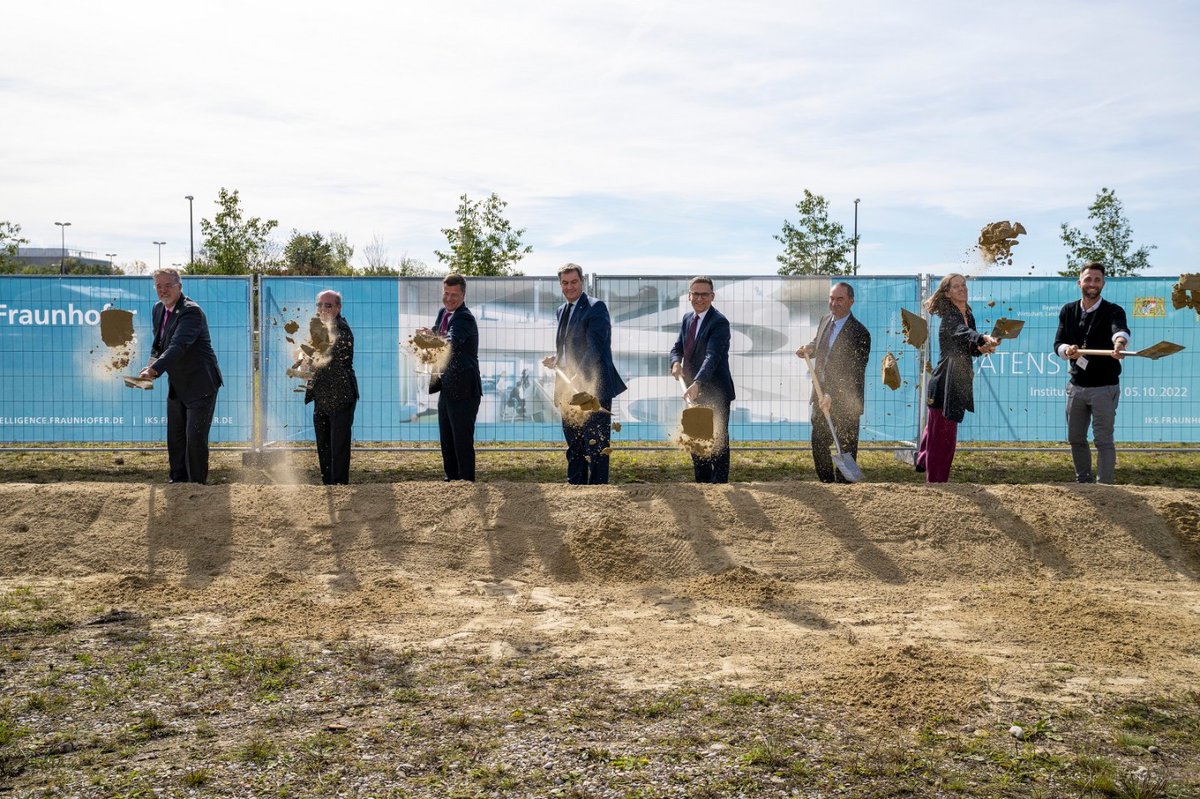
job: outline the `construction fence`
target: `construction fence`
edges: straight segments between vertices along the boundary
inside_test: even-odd
[[[311,441],[311,408],[304,406],[299,380],[287,377],[322,289],[339,290],[355,339],[355,364],[361,396],[353,426],[356,441],[402,445],[437,441],[436,396],[428,393],[429,374],[406,347],[415,328],[432,325],[442,300],[438,278],[184,277],[184,292],[204,308],[224,378],[212,431],[213,443],[252,448],[305,445]],[[153,287],[149,277],[2,276],[0,285],[0,442],[10,445],[113,443],[160,445],[165,439],[165,380],[148,392],[124,387],[121,376],[135,374],[148,358]],[[810,378],[794,350],[813,339],[833,281],[843,278],[855,288],[854,313],[873,335],[861,439],[865,444],[915,441],[922,423],[922,355],[902,338],[900,308],[918,313],[936,278],[926,275],[851,277],[715,277],[716,305],[730,320],[733,332],[730,359],[737,392],[730,419],[731,440],[797,446],[810,436]],[[1080,297],[1075,282],[1064,278],[977,277],[970,280],[971,304],[981,331],[1002,317],[1026,322],[1018,340],[1005,340],[995,354],[976,359],[975,410],[959,428],[960,442],[1056,442],[1065,437],[1064,407],[1068,365],[1051,351],[1060,307]],[[479,357],[484,389],[475,438],[482,445],[561,441],[561,430],[552,399],[553,373],[540,366],[555,340],[555,310],[562,301],[556,277],[469,278],[467,302],[480,323]],[[1200,442],[1197,313],[1170,307],[1173,278],[1110,278],[1103,295],[1126,308],[1135,349],[1168,339],[1186,350],[1161,360],[1125,359],[1116,437],[1122,442],[1155,445]],[[613,406],[620,442],[663,443],[672,435],[683,407],[678,385],[669,377],[669,353],[686,309],[689,276],[627,277],[589,276],[588,295],[607,302],[613,322],[612,345],[618,370],[630,387]],[[123,342],[100,323],[104,310],[131,311],[134,335]],[[881,381],[882,361],[888,352],[897,355],[903,383],[894,391]],[[937,317],[931,320],[932,358],[937,359]]]

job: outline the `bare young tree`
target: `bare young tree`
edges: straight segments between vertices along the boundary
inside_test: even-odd
[[[365,273],[372,274],[386,274],[390,268],[390,257],[388,249],[383,239],[379,234],[375,234],[369,244],[363,247],[363,255],[366,262]]]

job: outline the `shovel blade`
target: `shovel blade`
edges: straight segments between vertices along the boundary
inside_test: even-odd
[[[906,342],[919,349],[924,345],[928,338],[929,329],[927,320],[901,307],[902,330]]]
[[[1156,360],[1174,354],[1183,350],[1185,346],[1166,341],[1161,341],[1151,346],[1140,350],[1136,353],[1138,356]]]
[[[685,408],[682,413],[681,420],[681,425],[685,434],[693,439],[711,440],[714,436],[713,408],[699,406]]]
[[[838,454],[832,452],[832,459],[834,464],[837,469],[848,482],[856,483],[865,479],[863,472],[852,456],[847,453]]]

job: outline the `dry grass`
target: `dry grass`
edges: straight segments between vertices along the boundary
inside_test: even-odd
[[[99,446],[83,452],[22,452],[0,448],[0,482],[55,482],[68,481],[163,482],[167,471],[165,452],[116,452]],[[951,476],[953,482],[1004,484],[1071,482],[1073,474],[1068,450],[1034,451],[1012,447],[993,452],[960,451]],[[360,484],[443,479],[440,454],[436,447],[393,453],[365,446],[354,449],[351,480]],[[514,450],[479,449],[477,473],[480,481],[561,482],[565,479],[565,458],[561,447]],[[1120,452],[1117,479],[1122,484],[1200,488],[1200,452],[1179,451]],[[274,483],[282,481],[319,482],[314,451],[280,452],[275,466],[244,465],[241,452],[213,452],[210,482]],[[816,479],[808,449],[780,450],[764,445],[738,446],[732,453],[731,478],[737,482],[773,482]],[[689,482],[693,478],[690,458],[681,451],[628,447],[614,449],[611,480],[615,483]],[[920,483],[924,478],[888,451],[861,451],[858,460],[870,482]]]

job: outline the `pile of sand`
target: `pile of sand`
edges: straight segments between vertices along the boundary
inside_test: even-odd
[[[452,648],[471,653],[548,652],[603,671],[623,685],[659,685],[707,679],[818,690],[838,701],[890,711],[969,703],[989,692],[1073,699],[1132,687],[1193,685],[1200,681],[1200,492],[1176,489],[1089,486],[829,486],[805,483],[720,486],[650,485],[581,487],[531,484],[406,484],[339,487],[242,485],[209,486],[104,484],[0,485],[0,586],[48,585],[92,616],[105,607],[134,611],[163,625],[276,639],[367,637],[391,646]]]

